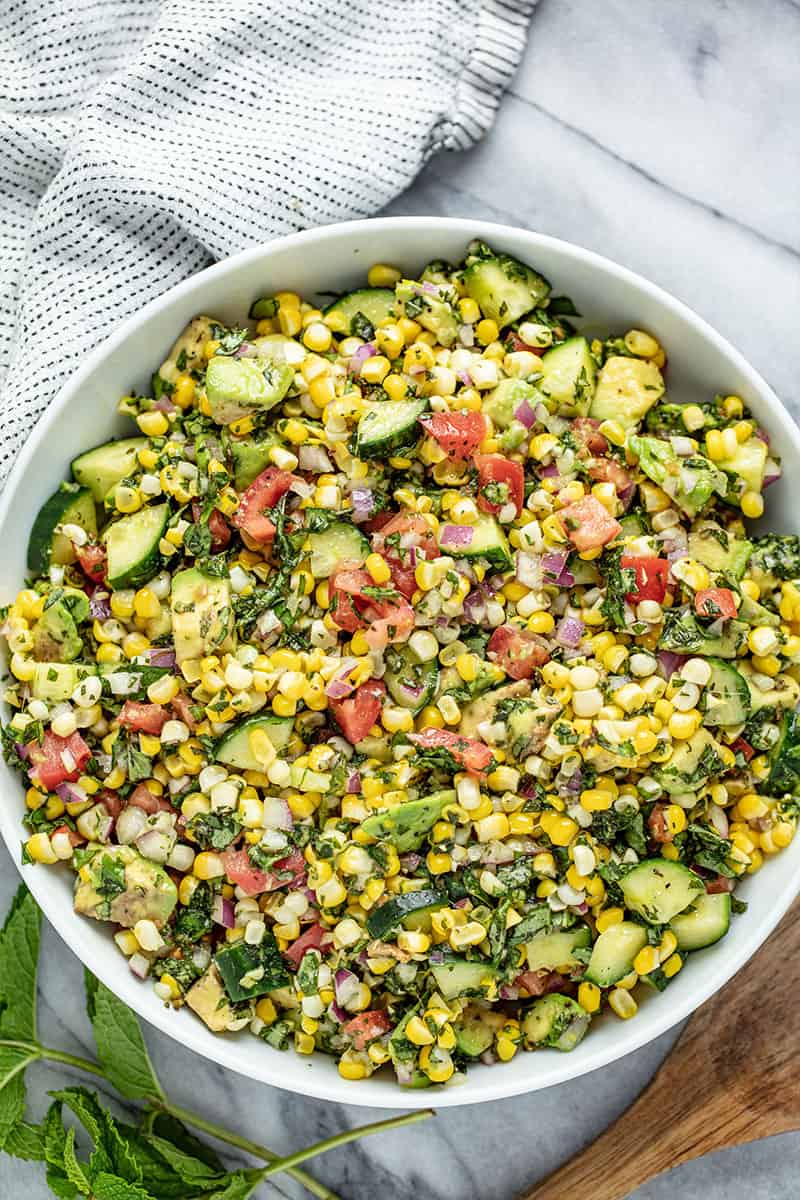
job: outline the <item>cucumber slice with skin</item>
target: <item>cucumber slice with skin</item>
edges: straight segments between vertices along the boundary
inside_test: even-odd
[[[453,1024],[457,1047],[462,1053],[471,1058],[477,1058],[491,1047],[503,1020],[501,1015],[480,1009],[476,1006],[469,1006]]]
[[[428,399],[421,398],[416,400],[392,401],[379,401],[368,405],[358,424],[355,441],[355,455],[361,459],[380,458],[393,454],[395,451],[413,446],[422,434],[417,419],[428,410]]]
[[[529,266],[507,255],[498,255],[473,262],[465,271],[463,278],[468,295],[479,304],[485,317],[495,320],[500,327],[507,326],[541,304],[549,296],[550,286],[546,280]]]
[[[284,398],[294,380],[294,368],[286,362],[266,357],[242,358],[237,359],[226,355],[217,355],[210,360],[206,371],[205,390],[213,419],[219,424],[226,426],[244,417],[266,412],[274,407]]]
[[[139,467],[138,452],[147,446],[147,439],[143,437],[136,437],[105,443],[84,453],[72,461],[71,468],[74,479],[81,485],[89,489],[98,504],[102,503],[110,491],[124,478],[134,473]]]
[[[509,570],[512,565],[511,553],[506,536],[502,528],[492,516],[482,514],[477,520],[467,525],[454,525],[442,523],[439,528],[437,536],[440,547],[444,553],[456,557],[473,559],[484,558],[499,571]]]
[[[76,484],[64,483],[41,507],[35,519],[29,538],[27,553],[27,565],[29,570],[39,575],[47,573],[51,564],[65,565],[76,561],[72,542],[57,530],[65,524],[75,524],[86,530],[92,538],[98,533],[94,499],[91,491]]]
[[[731,893],[704,893],[698,897],[689,909],[675,917],[668,925],[676,937],[678,949],[682,951],[695,951],[716,943],[729,931],[731,912]]]
[[[366,920],[367,931],[371,937],[383,940],[389,934],[403,924],[409,918],[432,912],[448,905],[448,900],[446,896],[431,889],[425,889],[398,894],[370,911]]]
[[[525,1048],[548,1047],[564,1052],[569,1052],[577,1046],[587,1031],[590,1020],[590,1014],[572,998],[558,993],[554,993],[536,999],[525,1012],[521,1026]]]
[[[368,287],[356,290],[340,297],[323,310],[324,315],[337,314],[341,318],[344,332],[368,340],[373,336],[374,330],[381,322],[395,313],[395,291],[390,289]]]
[[[149,579],[157,572],[160,561],[159,544],[164,534],[169,516],[169,506],[164,504],[142,508],[137,512],[121,518],[106,528],[103,534],[103,540],[106,546],[108,562],[108,582],[112,589],[135,587]]]
[[[582,337],[573,337],[555,346],[544,354],[541,360],[542,378],[537,382],[541,392],[555,401],[561,412],[584,416],[588,413],[595,389],[596,365],[591,355],[587,340]]]
[[[399,648],[388,646],[385,652],[386,671],[383,678],[390,695],[395,702],[415,715],[433,700],[437,690],[440,676],[437,659],[421,662],[410,646],[405,645]]]
[[[681,863],[661,858],[654,858],[639,863],[621,879],[620,884],[626,907],[639,915],[649,923],[658,925],[668,923],[705,892],[705,885],[699,876]]]
[[[427,833],[440,818],[444,809],[456,801],[456,792],[452,789],[445,789],[415,800],[410,800],[368,817],[361,825],[362,832],[376,839],[390,841],[399,853],[405,853],[418,848]]]
[[[591,943],[590,930],[585,926],[580,926],[570,930],[561,930],[540,934],[530,940],[524,947],[528,962],[528,969],[532,971],[546,970],[553,971],[563,968],[570,969],[579,964],[579,959],[574,954],[574,950],[588,947]]]
[[[264,771],[264,763],[253,754],[250,744],[250,735],[257,730],[262,731],[267,737],[275,750],[279,752],[285,748],[291,736],[293,727],[293,719],[261,714],[256,714],[238,723],[219,738],[214,749],[214,759],[240,770]]]
[[[438,989],[444,999],[449,1000],[464,995],[486,996],[489,986],[494,983],[498,973],[496,968],[489,962],[477,962],[453,957],[441,963],[433,964],[430,969]]]
[[[310,570],[315,579],[327,579],[342,562],[347,561],[360,565],[365,561],[370,551],[369,541],[355,526],[347,522],[332,522],[324,531],[310,533],[308,539],[310,550]]]
[[[634,960],[639,951],[647,944],[647,932],[641,925],[628,921],[623,921],[604,930],[595,941],[584,978],[602,988],[611,987],[632,970]]]
[[[288,986],[291,982],[291,977],[283,961],[274,935],[268,929],[257,946],[247,944],[242,940],[226,946],[217,953],[214,960],[229,999],[235,1003],[263,995],[275,989]]]
[[[711,726],[732,726],[744,723],[750,714],[750,690],[744,677],[730,663],[718,658],[708,658],[707,661],[713,672],[704,692],[704,724]]]

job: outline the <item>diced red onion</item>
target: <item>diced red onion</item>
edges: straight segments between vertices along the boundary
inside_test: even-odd
[[[88,797],[84,789],[75,783],[63,782],[56,786],[56,792],[64,803],[82,803],[86,801]]]
[[[474,331],[472,326],[467,324],[462,324],[459,329],[458,333],[460,344],[470,349],[474,344]]]
[[[729,828],[729,820],[727,815],[723,809],[715,803],[710,803],[708,811],[708,816],[711,823],[718,834],[724,838],[728,838]]]
[[[101,587],[96,587],[90,598],[89,605],[89,611],[91,616],[96,619],[101,620],[107,619],[112,615],[110,605],[110,595],[106,590]]]
[[[147,652],[148,660],[150,665],[156,667],[169,669],[173,669],[176,665],[176,654],[174,648],[165,646],[166,647],[151,647]]]
[[[765,466],[765,472],[763,485],[765,487],[769,486],[778,480],[782,474],[782,470],[780,465],[774,458],[767,458]]]
[[[377,353],[377,348],[373,343],[367,342],[358,348],[350,358],[349,369],[354,376],[360,376],[361,369],[365,361]]]
[[[147,979],[149,971],[149,961],[143,954],[136,953],[128,959],[129,968],[134,975],[141,980]]]
[[[536,423],[536,414],[526,398],[523,398],[517,407],[514,412],[514,417],[529,430]]]
[[[348,777],[346,787],[346,792],[349,794],[355,794],[361,792],[361,776],[359,771],[352,771]]]
[[[237,358],[258,356],[258,347],[252,343],[245,341],[243,341],[234,352],[233,357]]]
[[[26,761],[28,758],[28,751],[26,745],[22,743],[17,742],[15,745],[15,749],[17,754],[21,759]]]
[[[459,379],[464,385],[468,387],[472,386],[472,378],[469,372],[465,369],[457,372],[457,375]]]
[[[558,553],[551,553],[543,555],[541,561],[542,568],[546,576],[549,576],[552,581],[557,581],[563,573],[565,569],[568,555],[565,551]]]
[[[771,444],[769,435],[763,427],[758,426],[754,431],[754,435],[768,446]]]
[[[213,921],[217,924],[227,929],[231,929],[235,927],[235,906],[233,900],[219,895],[215,896],[212,906],[211,915]]]
[[[276,797],[265,797],[264,802],[264,813],[263,820],[265,828],[276,830],[291,830],[294,826],[294,818],[286,800]]]
[[[399,856],[400,864],[404,871],[413,872],[420,864],[422,860],[421,856],[415,852],[409,852]]]
[[[656,655],[659,666],[667,680],[677,671],[678,671],[687,660],[687,656],[667,650],[659,650]]]
[[[298,456],[300,469],[317,474],[333,471],[333,465],[324,447],[319,445],[306,445],[299,446]]]
[[[559,469],[555,463],[551,463],[539,468],[539,475],[543,478],[552,478],[559,475]]]
[[[328,1012],[337,1023],[343,1024],[350,1019],[350,1014],[346,1013],[335,1001],[329,1005]]]
[[[583,623],[580,619],[570,616],[565,616],[560,622],[556,631],[556,640],[562,645],[574,648],[578,646],[583,635],[584,629]]]
[[[350,695],[356,687],[350,676],[357,662],[353,659],[349,659],[344,667],[338,671],[326,685],[325,694],[331,699],[342,699]]]
[[[355,522],[367,520],[372,515],[375,505],[373,491],[369,488],[357,488],[352,489],[350,496],[352,504],[352,517]]]
[[[454,902],[453,907],[458,908],[465,908],[470,901],[468,897],[462,897]]]
[[[334,987],[336,999],[336,1003],[346,1009],[358,994],[360,985],[358,977],[347,969],[341,968],[335,972],[334,981]]]
[[[419,295],[421,291],[431,295],[440,296],[440,287],[431,281],[423,281],[420,286],[420,291],[416,291]]]
[[[474,534],[474,527],[467,525],[455,525],[449,524],[442,527],[440,535],[440,546],[469,547],[472,542]]]
[[[158,400],[154,401],[153,408],[157,411],[164,413],[171,413],[176,411],[176,406],[166,395],[162,395]]]
[[[493,1050],[485,1050],[480,1056],[480,1060],[484,1065],[489,1066],[495,1065],[497,1063],[498,1059]]]
[[[486,619],[487,613],[485,591],[480,587],[476,587],[468,594],[463,603],[463,609],[464,615],[469,623],[474,624],[480,624]],[[448,618],[444,618],[445,623]]]
[[[519,998],[519,989],[512,985],[502,985],[499,989],[499,997],[503,1000],[515,1000]]]
[[[408,1086],[412,1083],[413,1077],[413,1067],[408,1063],[402,1062],[398,1062],[395,1067],[397,1081],[400,1086]]]

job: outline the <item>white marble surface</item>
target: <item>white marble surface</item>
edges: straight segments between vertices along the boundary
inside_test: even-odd
[[[397,214],[435,213],[489,218],[534,228],[598,250],[654,279],[694,307],[734,342],[796,410],[797,313],[800,308],[800,169],[796,133],[800,94],[796,47],[800,38],[800,4],[795,0],[601,0],[541,0],[524,62],[491,136],[468,155],[439,157],[389,210]],[[549,1091],[486,1106],[447,1111],[423,1126],[335,1152],[315,1164],[314,1171],[346,1199],[507,1200],[587,1142],[634,1098],[669,1048],[671,1034],[608,1069]],[[185,1052],[165,1037],[148,1030],[148,1040],[166,1088],[178,1101],[282,1151],[370,1119],[369,1110],[310,1101],[245,1081]],[[731,1195],[767,1200],[794,1197],[800,1162],[800,1134],[708,1157],[637,1191],[635,1200],[727,1200]],[[50,931],[46,932],[42,984],[43,1032],[53,1044],[89,1050],[79,963]],[[0,1198],[41,1200],[48,1195],[41,1168],[0,1157]],[[18,879],[4,850],[0,854],[0,910],[4,912]],[[65,1077],[37,1067],[30,1075],[39,1097]],[[284,1178],[260,1190],[259,1198],[300,1195]]]

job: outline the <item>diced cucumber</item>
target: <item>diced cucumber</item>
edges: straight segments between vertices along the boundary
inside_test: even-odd
[[[106,527],[103,536],[108,558],[108,582],[112,589],[135,587],[148,580],[157,572],[160,562],[159,544],[164,534],[169,516],[169,504],[163,504],[145,507],[134,513],[123,517]]]
[[[626,976],[632,969],[634,960],[639,951],[647,944],[647,933],[641,925],[628,921],[623,921],[604,930],[595,941],[584,978],[602,988],[610,987]]]
[[[370,937],[383,940],[409,918],[432,912],[447,906],[448,900],[446,896],[431,889],[425,889],[397,894],[377,907],[370,910],[366,920],[366,927]]]
[[[750,693],[746,680],[730,663],[718,658],[708,658],[708,662],[712,672],[711,677],[704,691],[704,724],[711,726],[729,726],[743,724],[750,714]]]
[[[537,382],[541,392],[555,401],[560,412],[583,416],[587,415],[595,390],[596,366],[585,338],[576,336],[568,339],[546,352],[541,359],[542,378]]]
[[[747,623],[734,618],[724,621],[721,632],[715,636],[710,635],[705,627],[700,624],[694,614],[688,611],[672,610],[668,612],[659,641],[659,648],[673,651],[684,654],[695,654],[730,659],[736,658],[744,645],[749,631]]]
[[[307,767],[293,763],[290,767],[290,786],[300,791],[325,793],[331,789],[331,774],[326,772],[319,772]]]
[[[310,570],[315,579],[328,578],[344,560],[359,566],[365,561],[370,551],[370,546],[366,537],[353,525],[344,521],[336,521],[327,526],[324,530],[310,533],[308,538],[310,550]]]
[[[209,361],[206,373],[205,390],[213,419],[220,425],[228,425],[244,417],[269,411],[284,398],[294,380],[294,368],[287,363],[266,357],[238,358],[227,355],[216,355]]]
[[[570,969],[578,964],[581,960],[574,955],[574,950],[585,948],[591,944],[591,936],[589,928],[584,925],[568,930],[558,930],[539,934],[526,943],[524,947],[528,962],[528,969],[532,971],[546,970],[553,971],[563,968]]]
[[[437,291],[427,291],[421,284],[414,281],[404,280],[397,284],[395,295],[404,315],[416,321],[435,335],[437,342],[444,346],[450,346],[457,340],[460,322],[456,307],[458,296],[452,285],[436,285]]]
[[[264,771],[264,762],[254,755],[250,742],[251,734],[259,730],[266,735],[275,750],[279,752],[285,748],[291,736],[293,727],[293,719],[280,717],[270,714],[258,713],[239,722],[220,737],[214,748],[214,759],[240,770]]]
[[[97,667],[91,664],[51,662],[37,662],[31,682],[31,693],[35,699],[52,702],[62,701],[69,699],[80,681],[88,676],[97,674]]]
[[[491,1047],[502,1021],[502,1017],[498,1014],[469,1004],[453,1025],[458,1049],[469,1058],[477,1058]]]
[[[385,657],[386,670],[384,676],[384,681],[391,697],[399,706],[410,710],[414,716],[433,700],[439,683],[439,667],[436,659],[422,662],[410,646],[406,644],[399,648],[390,646],[386,648]]]
[[[678,949],[684,951],[695,951],[716,943],[728,932],[732,907],[730,893],[725,892],[710,894],[705,892],[692,903],[691,907],[671,920],[669,926],[676,938]]]
[[[733,535],[713,521],[698,522],[689,534],[689,554],[712,571],[728,574],[739,580],[743,575],[753,549],[752,542]]]
[[[483,558],[499,571],[509,570],[512,565],[512,556],[505,533],[494,517],[482,514],[468,525],[455,526],[443,522],[439,527],[437,536],[442,552],[453,557],[476,559]]]
[[[360,459],[382,458],[402,449],[407,449],[415,445],[422,433],[417,421],[428,409],[427,398],[413,400],[393,401],[379,401],[369,404],[361,417],[356,431],[354,453]]]
[[[605,363],[598,374],[594,396],[589,409],[589,415],[600,420],[615,420],[626,430],[634,429],[665,392],[663,377],[658,367],[650,361],[626,356],[612,356]]]
[[[39,510],[30,533],[27,552],[27,565],[29,570],[39,575],[47,574],[51,564],[64,565],[76,561],[72,543],[58,529],[65,524],[75,524],[86,530],[92,538],[98,533],[94,499],[91,491],[76,484],[63,483]]]
[[[391,289],[367,287],[345,294],[329,305],[323,310],[325,315],[337,314],[341,319],[343,327],[342,332],[369,340],[382,321],[395,314],[395,292]]]
[[[283,961],[275,937],[270,930],[266,930],[258,945],[251,945],[242,940],[227,945],[216,954],[214,961],[221,977],[229,1000],[235,1004],[262,995],[279,988],[288,986],[291,982],[291,976]]]
[[[659,858],[641,861],[621,879],[620,884],[626,907],[651,924],[666,924],[683,911],[705,890],[703,880],[680,862]]]
[[[548,1047],[564,1052],[572,1051],[584,1037],[590,1022],[590,1014],[571,997],[556,993],[537,998],[526,1010],[521,1025],[525,1048]]]
[[[482,258],[472,262],[465,271],[463,278],[468,295],[478,303],[485,317],[492,319],[501,327],[509,325],[544,302],[550,293],[550,284],[532,268],[508,255],[500,254],[494,257]]]
[[[448,958],[444,962],[432,964],[430,969],[437,988],[446,1001],[464,995],[485,996],[494,983],[498,973],[496,968],[489,961],[479,962],[456,958]]]
[[[455,790],[445,789],[417,799],[407,801],[372,815],[365,819],[361,826],[362,831],[374,839],[390,841],[399,853],[404,853],[418,848],[427,833],[441,816],[444,808],[456,801]]]
[[[261,437],[231,438],[228,444],[228,450],[232,461],[234,485],[237,491],[244,491],[256,478],[259,474],[271,465],[271,453],[274,448],[281,445],[280,439],[272,432]]]
[[[170,601],[172,614],[173,638],[178,665],[189,659],[200,659],[218,650],[230,649],[233,644],[234,620],[228,579],[209,575],[196,567],[181,571],[173,576]]]
[[[71,468],[73,476],[78,483],[89,489],[97,503],[102,503],[110,490],[124,478],[139,470],[138,452],[148,444],[145,437],[134,437],[105,443],[79,456],[72,461]]]

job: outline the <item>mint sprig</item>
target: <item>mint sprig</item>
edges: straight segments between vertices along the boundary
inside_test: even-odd
[[[43,1162],[51,1193],[62,1200],[218,1200],[247,1200],[263,1180],[285,1170],[319,1200],[339,1200],[337,1195],[300,1168],[303,1161],[363,1136],[404,1126],[431,1116],[433,1110],[422,1110],[345,1132],[284,1157],[171,1102],[158,1081],[135,1014],[89,972],[85,973],[87,1005],[98,1053],[97,1062],[40,1044],[37,1031],[37,973],[41,936],[41,914],[24,885],[17,892],[0,935],[0,1150],[19,1158]],[[51,1092],[52,1102],[40,1125],[26,1120],[25,1071],[35,1061],[57,1062],[102,1080],[128,1101],[140,1103],[133,1125],[118,1121],[95,1093],[80,1085]],[[189,1131],[188,1125],[258,1160],[259,1166],[229,1171],[211,1147]],[[64,1124],[65,1109],[74,1120]],[[93,1147],[86,1157],[85,1142]]]

